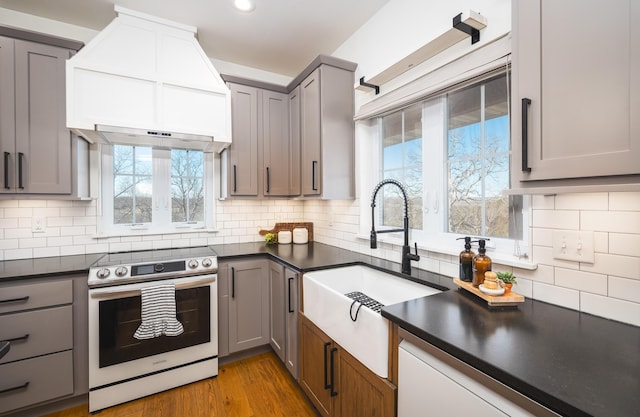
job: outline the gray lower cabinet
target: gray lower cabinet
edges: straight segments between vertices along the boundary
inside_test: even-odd
[[[289,99],[287,94],[280,92],[234,82],[228,82],[231,93],[233,142],[223,154],[226,165],[226,196],[235,197],[251,197],[288,196],[293,195],[290,162],[292,157],[289,130]]]
[[[219,353],[221,357],[255,347],[269,344],[269,289],[268,260],[264,258],[246,260],[228,261],[220,262],[218,271],[219,281]]]
[[[296,380],[298,379],[298,304],[299,296],[298,292],[299,274],[295,271],[285,267],[271,260],[269,269],[270,293],[271,308],[270,313],[270,343],[273,349]]]
[[[301,169],[301,182],[302,194],[306,196],[315,196],[328,199],[337,199],[354,198],[355,193],[354,168],[354,129],[353,116],[354,112],[353,71],[322,64],[301,82],[300,87]]]
[[[583,185],[620,182],[621,178],[611,178],[616,176],[640,174],[640,45],[640,28],[635,24],[640,18],[640,4],[636,1],[570,0],[558,2],[553,0],[515,1],[513,5],[512,126],[512,183],[514,187],[532,187],[550,185]],[[598,28],[597,40],[593,36],[593,28]]]
[[[72,139],[70,131],[66,127],[65,84],[65,63],[73,51],[63,48],[17,39],[0,37],[0,154],[0,174],[2,178],[0,193],[43,194],[72,194]]]
[[[0,285],[0,340],[10,341],[10,350],[0,361],[0,414],[21,410],[37,406],[47,406],[57,401],[88,393],[87,310],[87,297],[86,274],[74,276],[42,278],[6,282]]]

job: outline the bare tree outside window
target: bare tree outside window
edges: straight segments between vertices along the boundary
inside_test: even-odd
[[[448,200],[449,217],[448,231],[453,233],[510,238],[510,200],[500,192],[509,187],[509,142],[508,91],[506,77],[503,75],[488,81],[448,94],[447,99],[447,108]]]
[[[410,226],[415,229],[422,229],[423,221],[422,215],[423,201],[422,157],[423,153],[422,126],[422,105],[418,104],[384,117],[382,121],[383,133],[383,147],[382,151],[383,171],[383,179],[393,178],[404,184],[406,188],[409,207]],[[400,191],[394,187],[385,187],[380,193],[382,212],[382,225],[392,227],[403,227],[404,203]]]
[[[114,191],[113,204],[114,224],[129,224],[150,223],[152,219],[152,161],[151,148],[120,145],[113,145],[113,187]]]
[[[196,222],[204,220],[204,154],[200,151],[178,150],[171,150],[171,218],[172,222]]]

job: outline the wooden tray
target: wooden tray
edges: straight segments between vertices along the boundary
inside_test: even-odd
[[[454,277],[453,282],[458,286],[487,301],[488,305],[492,307],[503,306],[515,306],[519,303],[524,302],[524,296],[515,292],[511,291],[508,295],[494,296],[484,293],[477,288],[473,286],[471,282],[462,281]]]

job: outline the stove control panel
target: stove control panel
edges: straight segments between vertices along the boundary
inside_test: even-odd
[[[160,261],[145,263],[129,264],[125,265],[101,266],[90,268],[88,280],[89,287],[117,285],[123,283],[130,282],[147,281],[195,275],[200,275],[210,273],[217,273],[218,265],[217,258],[214,256],[178,260]]]

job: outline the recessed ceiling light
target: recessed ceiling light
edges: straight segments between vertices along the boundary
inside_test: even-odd
[[[250,12],[254,10],[255,9],[255,5],[254,0],[234,0],[234,6],[239,10],[243,12]]]

